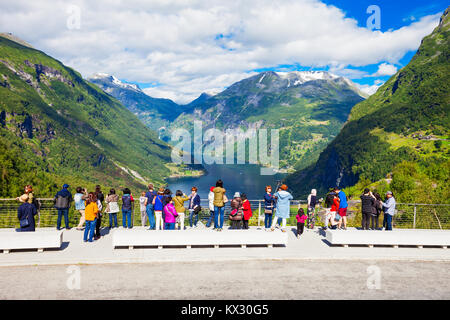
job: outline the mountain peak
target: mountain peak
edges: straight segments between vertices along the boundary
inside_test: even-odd
[[[15,42],[21,45],[31,48],[33,48],[32,46],[25,41],[16,36],[11,33],[0,33],[0,37],[3,37],[7,39]]]
[[[90,80],[88,81],[94,80],[106,82],[111,85],[114,86],[120,87],[126,89],[130,89],[136,91],[142,91],[138,85],[136,84],[129,83],[125,83],[123,82],[113,75],[111,75],[104,73],[98,72],[100,73],[96,73],[87,79]]]

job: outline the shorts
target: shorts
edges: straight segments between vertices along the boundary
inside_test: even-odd
[[[339,208],[339,211],[338,212],[341,217],[345,217],[347,213],[347,208]]]

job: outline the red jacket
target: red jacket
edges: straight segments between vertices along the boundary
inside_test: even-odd
[[[330,211],[333,212],[337,212],[339,207],[339,198],[336,197],[333,201],[332,207],[331,207]]]
[[[247,200],[245,200],[242,204],[242,206],[244,214],[244,220],[249,220],[252,216],[252,212],[250,202]]]

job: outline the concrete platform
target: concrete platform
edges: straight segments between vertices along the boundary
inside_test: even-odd
[[[415,246],[419,248],[430,246],[446,248],[450,245],[450,230],[435,230],[413,229],[397,229],[390,231],[366,230],[348,229],[350,230],[326,230],[326,239],[330,244],[347,246],[352,245],[366,245],[370,247],[379,245],[396,247],[401,246]]]
[[[306,229],[300,239],[296,239],[296,227],[287,227],[288,242],[286,246],[274,248],[247,246],[246,250],[239,247],[222,247],[217,249],[213,247],[194,247],[190,249],[173,247],[161,250],[135,247],[134,250],[112,250],[112,233],[123,228],[111,230],[105,228],[101,230],[103,237],[92,243],[83,243],[83,231],[79,231],[74,228],[70,230],[64,230],[63,242],[61,248],[57,250],[49,250],[42,254],[33,250],[17,252],[13,254],[0,254],[0,266],[41,265],[115,264],[120,263],[190,262],[216,262],[266,260],[275,261],[325,261],[335,260],[354,261],[441,261],[450,262],[450,250],[445,250],[441,248],[433,248],[419,249],[415,247],[401,247],[397,249],[390,247],[375,247],[370,249],[366,247],[356,246],[351,247],[333,246],[325,239],[325,232],[318,228],[312,230]],[[218,234],[217,232],[209,229],[194,229],[183,231]],[[251,230],[266,235],[271,233],[251,226]],[[143,227],[134,227],[131,231],[148,231]],[[272,233],[282,233],[279,229]]]
[[[39,229],[34,232],[18,232],[14,229],[0,229],[0,250],[3,250],[3,253],[8,253],[12,250],[35,249],[42,253],[45,249],[53,248],[52,249],[61,247],[63,240],[63,231],[52,230],[44,229]]]
[[[260,245],[270,247],[277,245],[287,245],[288,241],[288,237],[287,233],[279,232],[262,232],[258,230],[229,230],[225,229],[220,232],[211,232],[211,230],[205,230],[202,232],[198,230],[188,230],[180,231],[176,230],[164,231],[123,229],[119,229],[112,232],[112,244],[113,248],[124,247],[131,249],[135,247],[157,247],[161,249],[164,247],[179,246],[190,248],[194,246],[212,246],[218,249],[220,246],[237,245],[244,248],[248,245]]]

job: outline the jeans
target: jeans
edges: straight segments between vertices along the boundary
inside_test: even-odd
[[[379,228],[378,215],[372,215],[371,218],[371,228],[373,229],[377,229]]]
[[[231,224],[231,229],[241,229],[241,221],[239,220],[231,220],[230,226]]]
[[[155,230],[163,230],[164,224],[162,217],[162,211],[155,211],[155,217],[156,223]]]
[[[242,220],[243,222],[243,227],[241,228],[245,229],[249,229],[248,222],[249,224],[249,220],[244,220],[246,219]]]
[[[219,207],[215,206],[214,209],[214,217],[215,227],[221,229],[223,228],[224,220],[224,207]]]
[[[264,220],[265,228],[268,229],[271,227],[273,214],[266,214],[265,212],[264,216]]]
[[[58,231],[59,229],[60,231],[61,223],[62,216],[64,216],[64,218],[66,229],[69,229],[69,219],[68,214],[69,208],[64,208],[62,209],[58,209],[57,227]]]
[[[156,223],[155,221],[154,210],[153,204],[148,204],[146,207],[146,211],[149,223],[149,229],[155,229]]]
[[[393,216],[389,214],[385,214],[386,224],[386,230],[392,230],[392,218]]]
[[[117,214],[118,213],[109,213],[109,227],[111,228],[116,227],[116,228],[118,227]]]
[[[194,227],[195,226],[197,226],[198,218],[198,214],[194,214],[194,210],[190,209],[189,210],[190,214],[189,215],[189,219],[190,227],[192,227],[194,223]],[[194,219],[194,222],[193,221]]]
[[[214,210],[211,211],[210,209],[210,217],[208,219],[206,226],[207,227],[209,228],[211,225],[212,221],[214,221],[214,228],[216,228],[216,225],[214,219]]]
[[[90,221],[86,220],[86,227],[84,232],[84,236],[83,240],[86,242],[86,241],[93,242],[93,238],[95,230],[97,219],[92,220],[94,221]],[[88,234],[89,236],[89,241],[88,238]]]
[[[175,223],[165,223],[164,229],[167,230],[174,230],[175,228]]]
[[[132,228],[131,215],[131,208],[130,210],[122,209],[122,217],[123,227],[126,228],[127,226],[127,218],[128,220],[128,228]]]
[[[287,219],[285,218],[276,217],[278,218],[274,219],[273,220],[271,228],[275,228],[276,224],[278,223],[282,228],[282,229],[286,228],[286,225]]]

